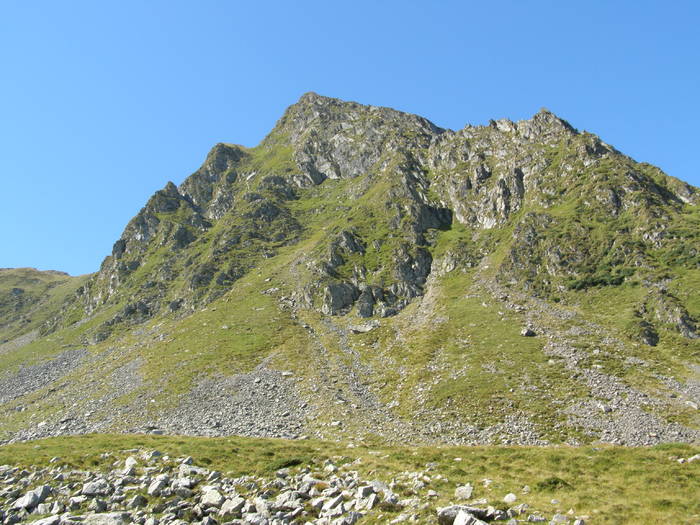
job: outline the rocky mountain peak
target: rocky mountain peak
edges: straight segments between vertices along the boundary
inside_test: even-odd
[[[601,441],[639,444],[700,439],[698,428],[684,425],[697,419],[697,388],[687,381],[686,364],[696,362],[700,312],[697,294],[700,236],[697,189],[626,156],[546,110],[518,123],[504,119],[451,132],[413,114],[308,93],[288,109],[270,135],[253,149],[224,143],[214,145],[200,168],[178,187],[169,181],[129,223],[97,274],[78,282],[45,275],[34,290],[53,289],[52,301],[31,301],[33,276],[17,276],[0,287],[0,309],[14,320],[0,331],[13,339],[41,326],[51,336],[18,352],[62,352],[52,363],[24,369],[21,377],[42,377],[44,367],[75,374],[58,389],[50,387],[32,398],[0,376],[0,396],[50,415],[53,406],[76,407],[70,422],[61,416],[41,424],[9,404],[0,419],[34,434],[155,426],[176,433],[262,432],[266,435],[300,435],[303,420],[314,435],[375,435],[422,442],[483,443],[503,439],[522,444]],[[114,393],[93,401],[96,384]]]
[[[577,134],[579,132],[565,120],[559,117],[549,110],[545,108],[541,108],[530,120],[530,122],[543,128],[548,128],[553,131],[566,132],[573,134]]]

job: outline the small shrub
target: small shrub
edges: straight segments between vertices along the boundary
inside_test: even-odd
[[[573,488],[570,484],[562,479],[557,477],[550,477],[536,483],[535,488],[541,491],[549,491]]]

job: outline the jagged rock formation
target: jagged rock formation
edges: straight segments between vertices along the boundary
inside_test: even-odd
[[[255,149],[218,143],[200,168],[178,187],[169,181],[129,223],[100,268],[42,328],[71,344],[94,345],[102,367],[100,387],[69,386],[60,401],[68,405],[79,394],[113,388],[116,357],[140,364],[124,390],[91,401],[91,412],[109,411],[121,394],[133,419],[123,429],[170,419],[146,414],[152,396],[169,410],[185,402],[181,397],[224,369],[223,385],[271,360],[271,368],[294,370],[299,392],[287,389],[291,405],[306,407],[291,417],[297,427],[301,418],[337,420],[330,432],[354,432],[341,424],[358,408],[379,418],[372,431],[396,439],[479,442],[516,436],[518,442],[577,441],[598,437],[630,443],[697,439],[697,342],[700,227],[697,189],[620,153],[591,133],[581,132],[545,109],[521,123],[501,120],[452,132],[438,127],[419,116],[308,94],[288,109],[268,136]],[[641,415],[630,420],[594,417],[590,408],[624,398],[617,406]],[[216,426],[201,432],[240,427],[223,408]],[[95,425],[81,424],[75,429],[112,427],[114,414]],[[39,435],[16,413],[16,429]],[[372,318],[371,323],[355,330],[356,323]],[[247,413],[258,414],[262,408],[250,405]],[[42,432],[67,426],[58,422]]]

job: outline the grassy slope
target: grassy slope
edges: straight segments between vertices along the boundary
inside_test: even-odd
[[[87,279],[89,275],[74,277],[58,272],[43,272],[30,268],[18,268],[16,269],[0,269],[0,342],[8,341],[18,336],[39,328],[45,321],[58,314],[65,300],[73,294]]]
[[[679,465],[673,458],[688,457],[699,452],[698,448],[685,445],[668,445],[649,448],[589,447],[573,448],[477,447],[411,448],[404,447],[348,448],[346,444],[333,442],[269,440],[234,437],[218,438],[190,438],[137,435],[133,436],[91,435],[44,440],[0,447],[0,464],[44,466],[53,456],[61,457],[61,463],[77,468],[108,469],[116,457],[101,457],[102,452],[111,452],[118,457],[126,457],[128,448],[155,449],[174,457],[193,456],[195,463],[233,475],[253,474],[270,475],[286,464],[315,464],[318,469],[324,459],[331,458],[340,463],[359,462],[349,467],[366,479],[391,480],[400,471],[425,471],[427,462],[437,463],[433,471],[448,479],[432,482],[425,490],[432,488],[439,493],[434,507],[423,512],[423,523],[434,514],[434,508],[448,504],[456,485],[470,482],[475,485],[474,498],[485,498],[496,507],[502,506],[501,498],[508,492],[513,492],[535,509],[551,515],[573,509],[576,515],[588,515],[590,524],[697,523],[700,519],[700,503],[695,496],[700,490],[700,462]],[[383,524],[391,518],[375,510],[366,522]],[[494,482],[486,489],[480,482],[489,478]],[[520,495],[525,484],[532,490],[528,495]]]
[[[349,337],[350,344],[375,371],[372,383],[384,402],[398,401],[397,413],[408,417],[417,409],[445,408],[449,416],[467,420],[481,427],[501,422],[505,414],[518,410],[540,425],[547,439],[557,443],[567,438],[553,427],[562,420],[553,407],[564,401],[586,396],[586,389],[542,353],[543,339],[519,336],[525,316],[508,310],[476,287],[474,270],[455,271],[435,281],[435,303],[422,311],[419,300],[395,317],[381,320],[381,329]],[[331,236],[350,225],[362,233],[369,232],[381,210],[384,181],[375,184],[362,178],[330,182],[301,191],[301,198],[287,204],[306,229],[299,244],[277,247],[278,254],[234,283],[229,293],[189,317],[164,316],[134,328],[122,326],[107,341],[90,347],[92,354],[101,354],[116,345],[128,350],[119,357],[121,363],[140,358],[144,387],[121,398],[120,403],[129,403],[138,395],[156,400],[145,408],[151,412],[170,407],[203,376],[248,372],[269,355],[276,356],[271,366],[295,371],[295,375],[314,381],[315,368],[309,365],[310,340],[288,311],[278,309],[276,297],[290,294],[298,282],[310,279],[303,262],[311,254],[322,254]],[[642,375],[638,369],[621,366],[627,356],[642,357],[654,365],[653,370],[684,377],[684,363],[697,358],[697,346],[665,331],[660,345],[651,352],[628,341],[623,351],[601,359],[609,372],[627,377],[630,383],[656,390],[659,382]],[[629,283],[619,287],[599,287],[561,293],[566,304],[625,339],[625,315],[639,299],[640,287]],[[3,357],[0,369],[8,369],[55,354],[63,348],[81,345],[87,334],[110,316],[118,305],[85,323],[64,329]],[[510,238],[510,229],[497,230],[474,241],[470,230],[456,223],[451,230],[437,232],[433,255],[438,258],[448,251],[472,250]],[[374,251],[369,241],[365,261],[378,278],[392,278],[383,268],[386,263],[385,247]],[[344,356],[318,316],[307,314],[303,317],[326,342],[326,346],[339,360]],[[90,370],[96,379],[106,376],[120,364],[109,359]],[[45,391],[31,395],[35,411],[52,410],[49,399],[42,401]],[[492,256],[491,270],[495,272],[509,245],[503,242]],[[694,426],[696,418],[687,412],[664,415]],[[8,428],[21,423],[25,415],[12,413],[4,426]],[[359,195],[352,208],[344,205],[349,194]],[[336,319],[341,325],[356,322],[353,315]],[[275,286],[281,290],[271,296],[260,293]],[[425,400],[420,404],[414,395],[422,388]],[[587,339],[580,343],[592,347],[603,343]],[[386,234],[376,227],[368,239]],[[435,372],[436,362],[443,369]],[[561,330],[569,327],[559,322]]]

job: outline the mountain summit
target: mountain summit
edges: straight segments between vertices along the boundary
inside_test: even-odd
[[[96,274],[79,283],[63,284],[65,302],[48,301],[34,321],[0,325],[5,342],[0,353],[0,429],[8,439],[98,430],[130,431],[152,429],[189,434],[344,437],[420,443],[576,443],[596,441],[631,444],[698,440],[700,221],[697,189],[647,164],[637,162],[544,109],[525,121],[499,120],[453,132],[418,116],[308,93],[287,109],[268,136],[255,148],[217,143],[198,170],[178,186],[168,181],[131,220]],[[23,305],[0,289],[0,301],[19,312]]]

